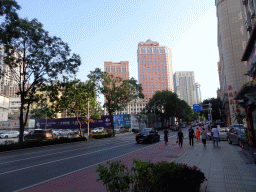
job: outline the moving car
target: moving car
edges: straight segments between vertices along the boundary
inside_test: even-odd
[[[157,131],[153,130],[149,131],[142,131],[137,134],[135,138],[137,143],[139,144],[140,143],[147,142],[152,143],[156,141],[160,141],[160,136]]]
[[[92,133],[103,133],[104,131],[104,127],[98,127],[94,128],[91,132]]]
[[[0,138],[4,139],[13,138],[18,138],[19,136],[19,131],[7,131],[9,132],[2,133],[0,136]]]
[[[30,132],[30,133],[24,136],[24,140],[26,141],[27,140],[40,140],[53,139],[53,135],[52,130],[44,129],[35,129],[34,132]]]
[[[154,129],[152,128],[145,128],[142,130],[146,131],[150,131]]]
[[[247,130],[245,127],[241,126],[242,127],[233,127],[230,129],[229,130],[227,133],[227,139],[229,144],[230,144],[234,143],[240,145],[238,146],[242,146],[242,140],[243,140]]]
[[[115,133],[124,133],[125,132],[125,128],[123,127],[116,127],[114,130]]]

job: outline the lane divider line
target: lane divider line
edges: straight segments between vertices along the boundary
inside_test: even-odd
[[[122,145],[106,149],[102,150],[94,151],[95,152],[86,153],[70,157],[65,158],[52,161],[39,164],[31,166],[18,169],[14,170],[1,173],[0,174],[1,175],[2,175],[14,172],[19,171],[26,169],[27,169],[40,166],[48,164],[62,161],[74,158],[83,156],[88,155],[95,153],[100,152],[107,150],[108,150],[120,147],[127,145],[130,145],[130,143],[128,144]]]
[[[49,179],[35,184],[21,189],[15,191],[13,192],[18,192],[29,189],[30,188],[34,187],[41,184],[54,180],[68,175],[78,172],[83,170],[94,166],[97,165],[104,163],[107,161],[110,161],[117,158],[127,155],[131,153],[139,151],[152,146],[160,143],[155,143],[155,144],[139,149],[125,154],[118,156],[115,157],[104,161],[99,162],[89,166],[76,170],[62,175]]]

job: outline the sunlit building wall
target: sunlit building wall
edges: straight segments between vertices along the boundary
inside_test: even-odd
[[[156,91],[168,90],[174,92],[173,79],[172,56],[170,47],[164,46],[160,46],[158,42],[157,42],[150,39],[145,42],[139,42],[137,51],[138,71],[139,82],[142,86],[144,95],[144,99],[140,99],[142,103],[147,103],[152,97]]]

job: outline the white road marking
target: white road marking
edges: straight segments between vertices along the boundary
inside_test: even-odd
[[[83,149],[88,148],[88,146],[84,147],[82,147],[78,149],[68,150],[60,152],[56,152],[49,154],[48,154],[37,156],[27,158],[16,160],[5,162],[0,163],[0,165],[11,163],[16,162],[27,160],[38,158],[48,156],[55,154],[59,154],[66,153],[71,151],[75,151]],[[99,145],[101,146],[105,146],[105,144],[103,145]],[[128,141],[123,141],[126,142],[130,142]]]
[[[14,172],[19,171],[26,169],[27,169],[40,166],[48,164],[57,162],[65,160],[74,158],[83,156],[88,155],[99,152],[107,150],[116,148],[121,147],[126,145],[130,145],[130,143],[128,144],[122,145],[106,149],[102,150],[94,151],[95,152],[86,153],[70,157],[57,160],[51,161],[44,163],[39,164],[31,166],[18,169],[14,170],[1,173],[0,174],[1,175],[2,175]]]
[[[146,147],[130,152],[116,157],[103,161],[102,161],[98,163],[82,168],[68,173],[52,178],[38,183],[24,188],[14,191],[15,192],[23,191],[27,189],[31,188],[44,183],[57,179],[61,177],[62,177],[75,173],[79,171],[81,171],[88,168],[92,167],[96,165],[98,165],[107,161],[108,161],[124,156],[137,151],[142,150],[148,147],[153,146],[151,145]],[[157,142],[156,144],[158,144]],[[153,145],[155,145],[154,143]]]
[[[25,153],[24,153],[20,155],[25,155],[29,154],[29,155],[38,153],[47,152],[59,150],[60,149],[57,149],[53,148],[55,149],[43,150],[45,151],[40,151]],[[106,143],[109,143],[109,140],[104,140],[100,142],[104,144],[100,145],[97,145],[97,147],[100,146],[105,146]],[[94,147],[92,146],[88,146],[88,145],[84,147],[81,148],[85,148]],[[30,150],[35,149],[35,148],[26,148],[26,150]],[[5,157],[1,158],[0,157],[0,162],[2,159],[3,161]],[[70,146],[66,147],[69,148],[73,147],[75,146],[68,147]],[[10,156],[6,158],[10,158],[13,156]],[[65,148],[61,149],[63,150],[67,149]],[[4,152],[0,152],[0,154],[2,153],[6,153]],[[40,148],[41,147],[36,147],[36,148]],[[79,144],[78,142],[77,145]],[[17,158],[16,156],[14,157]],[[122,141],[121,139],[120,141]],[[44,145],[43,147],[45,147]],[[18,154],[14,154],[16,155]]]

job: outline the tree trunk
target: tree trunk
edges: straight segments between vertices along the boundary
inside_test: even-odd
[[[113,133],[113,137],[115,137],[114,127],[113,122],[113,118],[112,113],[109,113],[110,117],[111,126]]]
[[[83,137],[83,133],[81,129],[81,121],[80,123],[79,118],[77,114],[75,114],[76,116],[77,121],[79,125],[79,128],[80,136]]]
[[[19,120],[20,122],[20,129],[19,140],[19,144],[22,144],[23,142],[24,127],[23,119],[23,115],[24,101],[24,97],[25,96],[21,95],[21,101],[20,116]]]

